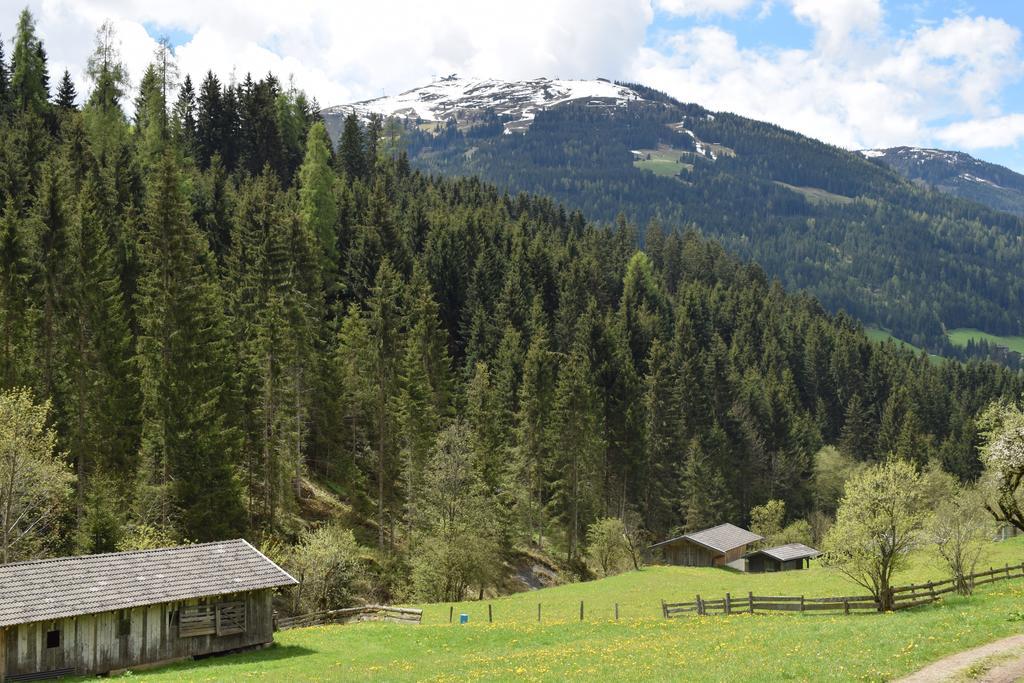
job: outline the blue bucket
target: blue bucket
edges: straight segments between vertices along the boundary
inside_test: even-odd
[[[469,615],[465,613],[461,613],[460,615],[460,619],[459,623],[462,624],[467,624],[469,620]]]

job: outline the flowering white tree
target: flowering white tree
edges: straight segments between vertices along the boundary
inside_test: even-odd
[[[1021,507],[1021,485],[1024,480],[1024,412],[1018,407],[1005,402],[999,402],[990,406],[982,416],[980,422],[984,439],[981,452],[987,475],[993,480],[995,492],[984,505],[997,521],[1008,523],[1024,532],[1024,512]]]

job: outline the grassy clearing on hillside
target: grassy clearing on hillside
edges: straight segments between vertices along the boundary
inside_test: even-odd
[[[693,168],[692,164],[684,163],[679,160],[684,151],[665,146],[658,149],[652,149],[636,150],[644,157],[635,159],[633,163],[635,168],[651,171],[657,175],[664,176],[676,176],[684,169],[689,170]]]
[[[865,334],[870,340],[881,343],[888,341],[893,341],[899,346],[913,351],[918,353],[922,350],[918,347],[892,335],[889,331],[881,328],[869,326],[864,328]]]
[[[425,605],[424,626],[366,624],[299,629],[276,634],[277,645],[267,650],[188,663],[136,676],[144,680],[228,681],[249,678],[268,680],[653,680],[883,680],[915,670],[946,655],[1024,630],[1020,616],[1024,599],[1024,579],[984,585],[973,598],[952,597],[936,605],[898,613],[843,616],[783,614],[688,617],[664,621],[659,615],[659,598],[685,598],[698,592],[707,595],[738,589],[812,595],[861,590],[822,569],[753,576],[723,570],[657,567],[590,583],[570,585],[494,600],[496,623],[486,624],[486,602],[457,606],[472,615],[470,625],[447,625],[448,605]],[[1024,538],[993,545],[985,564],[1018,563],[1024,556]],[[940,577],[943,573],[930,556],[922,553],[899,579],[901,583]],[[622,621],[612,622],[608,608],[617,600],[622,604]],[[580,597],[589,605],[586,623],[577,622]],[[544,603],[546,617],[540,626],[536,622],[536,602]]]
[[[852,203],[856,199],[849,197],[832,193],[820,188],[797,186],[778,181],[774,181],[776,184],[802,195],[809,201],[813,203],[826,204],[847,204]]]
[[[948,336],[952,344],[962,347],[966,347],[969,340],[973,339],[977,342],[983,339],[989,343],[1004,346],[1012,350],[1020,353],[1024,353],[1024,336],[1003,336],[993,335],[976,329],[968,328],[958,328],[949,331]]]

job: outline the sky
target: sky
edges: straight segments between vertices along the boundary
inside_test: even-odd
[[[83,93],[91,87],[83,72],[97,27],[108,18],[114,23],[132,82],[137,84],[160,36],[170,39],[182,74],[190,74],[197,83],[209,69],[225,80],[273,72],[327,106],[400,92],[448,74],[512,79],[545,76],[568,78],[602,77],[645,83],[682,100],[771,122],[849,149],[911,145],[959,149],[1024,173],[1024,1],[1007,0],[518,0],[514,3],[483,0],[359,0],[175,0],[27,0],[47,49],[53,82],[66,67]],[[10,40],[23,0],[0,0],[0,32],[10,55]]]

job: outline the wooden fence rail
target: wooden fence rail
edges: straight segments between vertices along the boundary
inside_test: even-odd
[[[728,593],[723,598],[707,600],[698,595],[693,602],[668,603],[662,600],[662,611],[664,618],[671,618],[691,612],[699,615],[768,612],[841,612],[847,614],[858,611],[880,611],[881,605],[872,595],[826,597],[786,596],[758,596],[750,592],[745,596],[735,597]],[[890,589],[890,602],[895,610],[910,608],[932,603],[957,589],[957,582],[954,578],[920,584],[911,584]],[[969,585],[975,587],[996,581],[1014,578],[1024,578],[1024,563],[973,573],[963,578]]]
[[[407,624],[420,624],[422,617],[422,610],[378,605],[363,606],[318,612],[279,619],[275,619],[275,630],[281,630],[327,624],[342,624],[365,621],[383,621]]]

